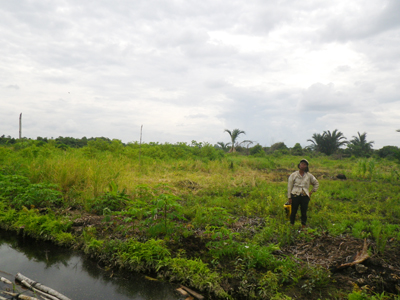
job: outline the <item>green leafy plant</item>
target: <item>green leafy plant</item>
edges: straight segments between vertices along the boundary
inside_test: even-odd
[[[138,271],[141,270],[150,270],[158,266],[162,260],[163,260],[171,256],[170,252],[165,245],[165,240],[157,240],[151,239],[143,243],[133,239],[130,239],[118,248],[116,256],[120,264],[128,268]]]
[[[62,195],[60,191],[55,190],[58,186],[54,184],[48,184],[42,183],[44,184],[31,184],[25,189],[23,193],[17,195],[11,202],[11,203],[15,208],[20,209],[24,206],[29,207],[34,207],[41,208],[46,207],[59,206],[62,202]]]
[[[353,225],[352,232],[353,236],[357,238],[365,238],[369,235],[368,228],[369,230],[369,226],[367,222],[365,221],[359,221]]]
[[[12,200],[17,196],[21,194],[25,193],[25,189],[29,186],[30,182],[28,178],[24,176],[16,175],[0,175],[0,196]]]
[[[92,211],[99,215],[103,214],[105,208],[111,211],[119,211],[125,208],[129,199],[128,195],[125,192],[125,190],[121,191],[118,190],[118,186],[112,181],[109,185],[109,191],[100,196],[96,197],[91,208]]]
[[[182,207],[177,201],[179,198],[173,195],[169,194],[161,194],[149,205],[147,213],[148,218],[143,221],[143,224],[149,226],[149,228],[147,231],[150,236],[156,236],[160,234],[164,234],[169,235],[177,231],[175,230],[180,227],[176,221],[179,220],[185,220]]]
[[[220,226],[232,224],[235,220],[235,218],[227,212],[227,210],[221,207],[208,207],[196,206],[195,209],[196,211],[195,216],[192,221],[192,225],[200,227],[211,226]]]

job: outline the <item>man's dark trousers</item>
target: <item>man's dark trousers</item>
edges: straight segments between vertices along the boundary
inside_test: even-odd
[[[302,225],[306,225],[307,219],[307,212],[308,206],[310,199],[308,196],[298,196],[294,197],[294,195],[290,195],[292,196],[292,205],[290,218],[290,222],[293,226],[295,222],[295,218],[299,207],[300,205],[301,215],[301,223]]]

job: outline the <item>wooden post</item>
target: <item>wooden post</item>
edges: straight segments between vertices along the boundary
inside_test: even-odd
[[[20,113],[19,122],[19,139],[21,139],[22,135],[22,113]]]

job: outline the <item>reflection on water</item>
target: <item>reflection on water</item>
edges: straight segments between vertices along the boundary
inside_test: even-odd
[[[30,278],[56,290],[74,300],[100,299],[114,299],[123,300],[127,299],[160,300],[171,300],[182,299],[175,293],[174,288],[170,284],[146,280],[143,275],[122,272],[115,274],[105,271],[98,266],[97,262],[86,258],[81,254],[56,246],[52,244],[18,236],[14,233],[0,230],[0,275],[14,281],[15,274],[19,272]]]

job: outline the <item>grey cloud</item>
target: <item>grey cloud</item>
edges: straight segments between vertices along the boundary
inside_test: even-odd
[[[335,70],[335,71],[340,72],[347,72],[351,70],[351,67],[347,65],[340,65],[342,66],[338,66]]]
[[[208,88],[213,89],[217,89],[222,88],[228,85],[228,84],[225,80],[221,79],[217,79],[213,80],[205,80],[207,81],[203,84]]]
[[[321,39],[325,41],[338,41],[345,42],[350,40],[365,39],[378,35],[390,30],[396,29],[400,27],[400,20],[399,16],[400,8],[400,2],[396,0],[387,0],[387,1],[374,4],[369,10],[360,8],[365,4],[361,2],[348,8],[350,9],[344,13],[346,14],[336,14],[332,13],[328,20],[324,30],[320,32]]]
[[[399,16],[400,10],[400,2],[396,0],[391,0],[387,1],[382,13],[377,19],[377,26],[378,28],[382,28],[382,30],[388,30],[395,29],[400,27],[400,20]]]
[[[13,89],[18,90],[21,88],[17,85],[9,85],[5,87],[8,89]]]
[[[202,114],[195,114],[191,115],[185,116],[185,118],[192,119],[208,119],[209,117],[208,115]]]
[[[45,81],[52,82],[58,84],[68,84],[72,82],[73,80],[74,79],[67,77],[69,76],[63,76],[56,75],[52,76],[41,76],[41,80],[42,79]]]
[[[214,63],[221,64],[221,62],[215,60],[221,60],[226,61],[232,56],[237,53],[237,49],[231,46],[222,44],[218,44],[204,43],[206,44],[196,46],[192,45],[184,47],[182,47],[185,54],[192,58],[208,58],[213,59]]]
[[[355,86],[359,88],[359,90],[365,93],[372,93],[376,90],[376,86],[375,84],[368,82],[358,81],[354,83]]]
[[[209,40],[209,36],[206,30],[202,29],[182,28],[176,24],[174,24],[175,26],[171,28],[165,27],[159,32],[156,33],[155,39],[157,47],[179,47],[187,45],[192,45],[204,44]]]
[[[315,83],[305,90],[301,99],[298,106],[301,111],[329,111],[333,110],[336,111],[340,110],[342,111],[345,109],[347,112],[351,107],[351,102],[346,94],[340,91],[336,90],[333,83],[330,83],[325,85],[321,83]]]
[[[290,89],[284,89],[274,92],[263,91],[256,88],[244,88],[232,87],[224,92],[229,101],[223,108],[219,116],[227,122],[228,128],[241,128],[250,134],[245,138],[267,145],[265,141],[269,140],[282,141],[288,137],[287,131],[293,123],[293,119],[296,114],[296,99],[299,91]]]
[[[360,41],[352,47],[359,53],[362,53],[366,55],[374,69],[379,70],[388,74],[393,74],[393,76],[397,77],[396,73],[400,65],[400,60],[398,59],[400,56],[400,37],[397,32],[385,32],[378,36],[375,36],[365,40]]]

